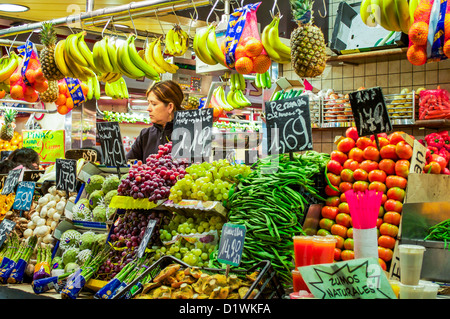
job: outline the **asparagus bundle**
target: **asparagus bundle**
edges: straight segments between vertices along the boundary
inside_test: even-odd
[[[58,276],[46,277],[38,279],[32,281],[32,287],[35,294],[38,294],[46,292],[52,289],[54,289],[59,292],[62,287],[65,286],[67,280],[70,280],[70,276],[79,274],[81,272],[81,268],[70,271]]]
[[[122,283],[113,293],[110,298],[115,300],[117,295],[118,297],[116,298],[122,299],[130,299],[131,297],[131,289],[126,292],[125,294],[119,295],[125,288],[129,285],[137,278],[139,278],[148,267],[147,265],[143,264],[144,265],[137,266],[131,271]]]
[[[7,265],[9,261],[14,255],[17,251],[19,247],[19,239],[17,234],[15,233],[11,233],[7,238],[2,246],[2,250],[0,254],[1,261],[0,268],[2,268],[6,265]]]
[[[93,248],[90,255],[89,255],[81,268],[81,271],[76,273],[69,279],[64,287],[61,291],[61,295],[62,299],[76,299],[79,294],[84,287],[86,283],[98,270],[98,269],[108,257],[112,246],[107,245],[103,247],[99,245],[94,244]]]
[[[26,240],[22,242],[18,250],[11,260],[13,265],[9,274],[8,278],[6,279],[7,283],[15,284],[23,282],[23,277],[28,263],[32,255],[37,243],[37,236],[33,235]]]

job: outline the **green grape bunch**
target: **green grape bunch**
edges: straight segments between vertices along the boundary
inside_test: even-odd
[[[177,181],[175,185],[171,189],[169,199],[178,204],[183,199],[190,199],[206,201],[218,201],[227,200],[230,188],[237,182],[239,177],[247,177],[251,172],[250,166],[243,164],[231,164],[225,158],[211,163],[205,162],[189,166],[186,170],[186,175],[181,179]]]

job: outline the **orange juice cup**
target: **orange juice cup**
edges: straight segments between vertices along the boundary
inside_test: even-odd
[[[301,275],[300,271],[299,271],[295,269],[293,271],[292,269],[293,287],[293,291],[296,292],[303,290],[310,292],[308,288]]]
[[[312,260],[314,265],[315,264],[332,263],[334,260],[334,252],[336,244],[336,239],[331,236],[315,236],[313,239]]]
[[[313,240],[313,236],[293,236],[294,249],[295,263],[295,267],[307,266],[312,264],[312,258]]]

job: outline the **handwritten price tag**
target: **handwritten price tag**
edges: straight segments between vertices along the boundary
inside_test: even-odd
[[[268,154],[281,154],[293,152],[311,150],[313,150],[311,122],[309,104],[309,98],[305,95],[292,98],[265,102],[265,109],[267,129]]]
[[[103,164],[106,166],[118,167],[122,167],[127,166],[127,162],[122,139],[121,134],[120,127],[118,122],[98,122],[97,125],[97,132],[99,140],[102,148],[103,158]]]
[[[56,187],[58,190],[62,190],[70,192],[76,192],[76,183],[77,163],[75,160],[65,159],[56,159]]]
[[[27,211],[30,210],[32,204],[35,187],[35,182],[25,181],[23,181],[19,183],[14,201],[13,208],[17,210],[23,210]]]
[[[15,192],[15,188],[19,182],[23,170],[22,168],[20,169],[15,169],[10,171],[7,176],[2,190],[2,194],[5,195]]]
[[[3,245],[3,244],[6,239],[8,235],[14,228],[16,224],[14,221],[7,219],[3,219],[3,220],[0,224],[0,246]]]
[[[137,257],[140,258],[142,257],[144,253],[150,239],[152,235],[156,224],[156,220],[154,219],[150,219],[146,228],[145,232],[138,249],[137,253]]]
[[[246,227],[244,225],[240,225],[229,223],[225,223],[222,228],[221,238],[219,246],[218,261],[225,264],[236,266],[240,264],[246,231]]]
[[[349,98],[356,127],[357,127],[359,136],[364,136],[381,133],[392,131],[392,127],[382,91],[381,86],[349,93]]]

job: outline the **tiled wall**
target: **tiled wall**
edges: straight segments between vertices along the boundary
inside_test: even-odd
[[[421,87],[428,89],[433,89],[439,86],[450,91],[450,59],[445,61],[430,63],[420,66],[414,66],[406,59],[406,53],[403,59],[388,61],[384,61],[378,58],[377,62],[364,63],[356,65],[351,65],[347,64],[342,66],[328,65],[321,76],[315,78],[307,79],[314,87],[320,90],[332,89],[336,92],[341,93],[347,93],[356,90],[362,86],[367,88],[377,86],[381,86],[384,94],[396,94],[400,92],[402,88],[406,88],[415,90]],[[334,129],[313,129],[313,139],[314,149],[317,151],[328,153],[335,149],[334,141],[337,136],[344,135],[346,128],[336,128]],[[335,21],[339,2],[335,0],[330,0],[330,6],[328,12],[330,19],[330,28],[328,31],[330,41]],[[401,130],[413,135],[417,138],[422,138],[427,134],[434,131],[433,129],[423,129],[408,127],[395,127],[395,129]],[[281,75],[287,78],[297,80],[299,79],[292,68],[290,64],[282,66]],[[346,2],[349,4],[355,3],[360,1],[351,0]]]

